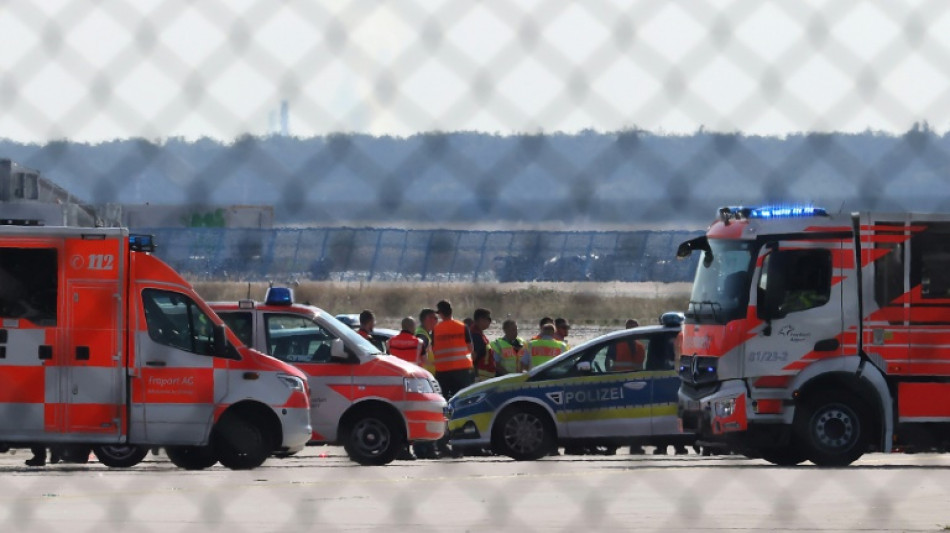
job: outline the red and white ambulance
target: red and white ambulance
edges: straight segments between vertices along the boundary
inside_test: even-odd
[[[180,275],[150,253],[154,247],[149,236],[131,235],[124,229],[6,226],[0,226],[0,440],[5,446],[44,445],[90,446],[100,461],[109,466],[126,467],[139,463],[151,447],[163,446],[177,467],[202,469],[219,461],[228,468],[242,469],[258,467],[271,453],[287,453],[302,449],[310,435],[308,395],[304,376],[295,368],[242,345]]]
[[[681,336],[679,410],[684,429],[701,432],[701,439],[727,443],[745,454],[788,466],[808,460],[823,466],[849,465],[867,451],[950,451],[950,215],[897,213],[861,213],[833,215],[814,207],[723,208],[705,235],[680,245],[679,256],[702,251]]]
[[[444,407],[446,403],[432,374],[422,368],[393,356],[384,354],[345,324],[317,307],[293,303],[292,291],[283,287],[270,288],[263,304],[249,299],[236,302],[214,302],[208,303],[243,342],[303,370],[309,378],[311,407],[312,443],[342,444],[352,460],[365,465],[378,465],[390,463],[407,444],[422,441],[435,441],[443,436],[445,429]]]

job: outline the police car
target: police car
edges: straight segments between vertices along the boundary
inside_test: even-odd
[[[675,342],[683,320],[681,313],[665,313],[660,320],[660,325],[641,327],[610,333],[576,347],[526,373],[502,376],[466,388],[451,398],[446,408],[451,445],[456,448],[490,448],[493,452],[520,460],[533,460],[546,456],[560,446],[609,446],[625,444],[687,445],[695,442],[695,435],[681,432],[677,418],[677,393],[680,382],[675,369]]]

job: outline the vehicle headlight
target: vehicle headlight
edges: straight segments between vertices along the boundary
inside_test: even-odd
[[[734,398],[723,400],[719,400],[715,402],[715,408],[716,416],[721,418],[730,417],[734,414],[735,411],[736,399]]]
[[[277,378],[289,388],[293,391],[305,392],[305,385],[302,379],[298,377],[286,374],[278,374]]]
[[[404,378],[405,390],[408,393],[433,393],[435,392],[430,381],[425,378]]]
[[[464,397],[459,399],[454,402],[454,408],[462,408],[474,405],[482,401],[486,397],[486,393],[474,394],[476,395]]]

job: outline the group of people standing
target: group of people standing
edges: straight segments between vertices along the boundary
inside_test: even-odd
[[[423,308],[418,317],[418,322],[410,316],[401,320],[401,332],[389,340],[388,347],[377,346],[393,355],[421,366],[433,373],[447,399],[463,388],[475,382],[506,374],[525,372],[565,352],[569,347],[566,340],[571,326],[566,319],[545,317],[540,320],[538,333],[526,341],[520,336],[517,322],[509,318],[502,323],[503,336],[491,341],[486,334],[493,321],[490,309],[477,308],[470,319],[458,320],[449,301],[441,299],[434,308]],[[372,333],[375,321],[373,313],[369,310],[361,312],[359,333],[372,342]]]

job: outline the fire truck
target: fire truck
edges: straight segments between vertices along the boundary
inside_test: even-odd
[[[784,466],[809,461],[820,466],[844,466],[870,451],[945,451],[950,448],[950,216],[900,213],[831,214],[817,207],[724,207],[704,235],[679,245],[679,257],[701,252],[681,338],[679,414],[684,429],[699,432],[701,441],[721,443],[750,456]]]
[[[311,399],[312,444],[326,443],[343,445],[350,459],[362,465],[381,465],[391,463],[408,443],[439,440],[445,433],[444,399],[432,374],[416,365],[386,354],[329,313],[314,306],[294,303],[292,290],[286,287],[273,287],[266,293],[264,303],[248,299],[233,302],[210,302],[211,306],[244,343],[301,369],[309,380]]]
[[[41,445],[90,448],[101,462],[110,467],[130,467],[141,461],[151,447],[164,447],[173,464],[188,469],[203,469],[218,462],[234,470],[258,467],[273,453],[300,451],[310,437],[308,393],[305,378],[298,369],[243,346],[181,276],[150,253],[155,248],[150,236],[130,235],[127,229],[45,227],[26,221],[6,221],[0,228],[0,441],[5,446]]]

